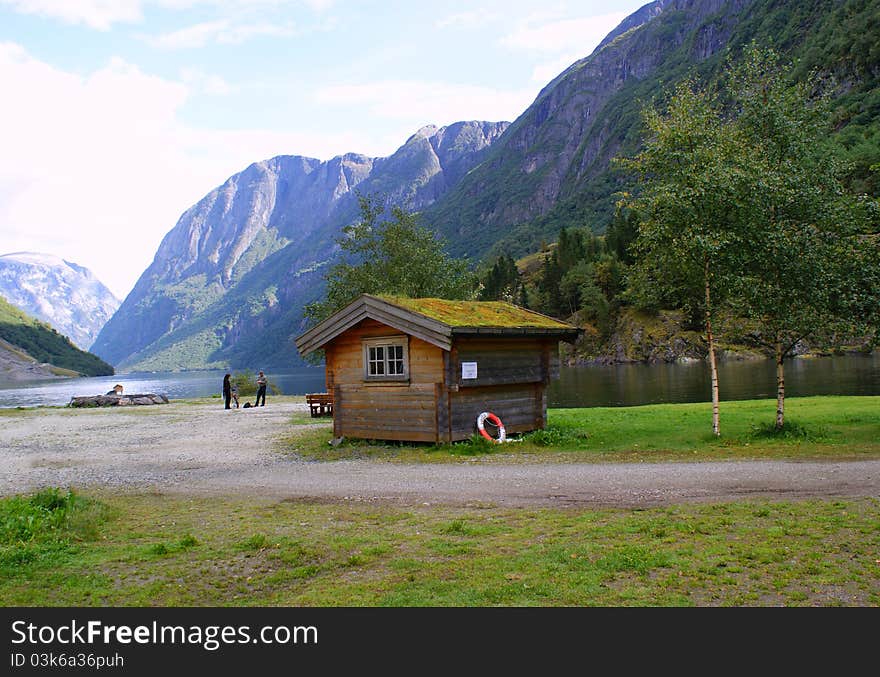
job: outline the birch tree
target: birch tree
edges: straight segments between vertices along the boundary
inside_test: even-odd
[[[877,209],[876,199],[846,194],[842,181],[845,171],[827,143],[830,115],[817,77],[794,83],[791,65],[783,65],[777,53],[752,46],[746,49],[739,64],[728,63],[723,100],[689,81],[677,88],[664,113],[651,106],[644,115],[649,135],[644,152],[622,163],[637,173],[642,183],[640,193],[622,200],[640,217],[639,233],[635,245],[637,261],[632,278],[637,296],[667,301],[686,307],[702,302],[712,385],[713,431],[718,436],[718,384],[713,327],[715,311],[721,303],[756,325],[760,341],[773,353],[776,363],[776,429],[785,423],[785,362],[802,340],[838,329],[874,333],[880,304],[877,234],[871,236],[868,225]]]
[[[756,324],[760,340],[772,351],[776,364],[776,430],[783,428],[785,420],[785,362],[802,341],[838,330],[865,331],[867,326],[854,321],[876,302],[878,290],[869,282],[876,277],[871,250],[877,243],[863,234],[868,222],[869,201],[846,193],[842,181],[847,168],[835,157],[828,142],[831,118],[828,98],[819,94],[822,84],[815,75],[803,82],[792,82],[792,65],[784,64],[776,52],[751,46],[739,65],[729,71],[732,124],[737,127],[753,190],[739,214],[749,235],[743,247],[742,274],[731,297],[735,309]]]
[[[631,281],[637,294],[644,298],[658,293],[682,306],[701,309],[710,366],[713,434],[720,435],[719,388],[714,329],[717,307],[726,300],[739,266],[742,236],[738,211],[749,187],[739,165],[741,158],[736,130],[725,123],[717,96],[692,81],[687,81],[677,87],[664,112],[651,105],[643,114],[648,137],[643,151],[633,158],[620,161],[623,166],[636,174],[640,182],[640,191],[634,195],[624,195],[622,203],[639,215],[638,236],[634,244],[636,263]]]

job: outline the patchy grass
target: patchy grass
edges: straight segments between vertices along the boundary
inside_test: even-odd
[[[102,525],[111,513],[104,504],[78,495],[70,490],[64,491],[52,487],[28,496],[16,496],[0,500],[0,577],[14,575],[23,568],[38,571],[75,558],[82,544],[98,537]]]
[[[880,396],[825,396],[787,399],[787,424],[781,432],[774,431],[775,400],[725,401],[721,408],[721,438],[715,438],[711,432],[711,405],[707,403],[650,405],[633,407],[559,409],[548,410],[548,428],[518,437],[516,441],[501,445],[492,443],[475,434],[471,439],[453,444],[438,445],[360,440],[345,440],[337,446],[328,445],[333,431],[330,423],[292,432],[278,443],[281,451],[309,459],[330,461],[357,458],[407,462],[455,462],[477,458],[481,462],[601,461],[610,462],[685,460],[715,460],[733,458],[831,458],[880,457]]]
[[[63,553],[42,560],[21,559],[0,569],[0,603],[6,606],[236,606],[778,606],[878,606],[880,598],[880,499],[779,502],[750,501],[719,505],[684,505],[642,510],[522,509],[418,507],[405,509],[381,505],[219,498],[206,499],[149,494],[100,496],[100,501],[84,499],[63,518],[48,517],[35,538],[4,541],[5,554],[38,541],[64,543]],[[71,521],[82,509],[87,516],[96,506],[103,506],[101,520],[87,520],[94,529],[89,538],[77,538]],[[14,497],[0,500],[5,515],[41,509],[28,497]]]

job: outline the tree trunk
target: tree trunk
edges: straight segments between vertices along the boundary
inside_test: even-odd
[[[785,391],[784,368],[784,354],[782,348],[781,342],[777,339],[775,346],[776,362],[777,390],[777,405],[775,427],[776,430],[781,430],[784,425],[784,407]]]
[[[719,396],[718,376],[711,317],[711,307],[709,265],[707,259],[704,270],[705,294],[706,309],[705,307],[705,317],[709,360],[711,379],[712,411],[712,422],[713,434],[720,437]]]

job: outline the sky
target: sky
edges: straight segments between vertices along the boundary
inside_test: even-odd
[[[88,268],[122,300],[151,262],[163,237],[189,207],[248,164],[279,155],[302,155],[325,160],[350,151],[377,157],[391,155],[413,132],[430,123],[440,126],[463,120],[513,121],[529,106],[543,86],[576,60],[588,55],[609,31],[648,0],[472,0],[447,2],[344,0],[0,0],[0,255],[26,250],[58,256]]]

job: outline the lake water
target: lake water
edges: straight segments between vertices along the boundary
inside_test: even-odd
[[[711,400],[708,365],[698,362],[686,364],[627,365],[562,367],[559,379],[551,383],[548,394],[548,404],[553,407],[626,406],[665,402],[698,402]],[[165,393],[170,399],[213,396],[220,393],[224,371],[202,371],[175,373],[169,372],[120,374],[113,376],[22,383],[0,388],[0,408],[67,405],[73,396],[104,394],[118,383],[124,385],[124,393]],[[852,355],[816,358],[797,358],[786,362],[786,391],[788,396],[829,395],[880,395],[880,354],[869,356]],[[722,363],[718,366],[721,400],[775,398],[775,366],[772,360]],[[266,374],[285,396],[325,391],[323,367],[300,367]]]
[[[0,409],[21,406],[54,406],[67,405],[73,396],[97,395],[106,393],[117,384],[123,385],[125,394],[147,393],[166,394],[170,399],[204,397],[221,394],[224,371],[160,372],[120,374],[112,376],[54,380],[17,384],[0,389]],[[282,394],[300,395],[310,392],[323,392],[325,388],[324,367],[303,367],[282,372],[267,372],[268,379],[281,390]],[[271,396],[271,392],[267,397],[267,403]],[[241,398],[242,404],[247,399]]]
[[[700,362],[681,364],[629,364],[561,369],[560,378],[550,384],[547,401],[553,407],[624,406],[669,402],[711,402],[710,376],[708,364]],[[785,363],[786,395],[795,397],[817,395],[880,395],[880,353],[868,356],[856,355],[790,359]],[[719,362],[719,387],[721,400],[776,398],[776,373],[774,360]]]

